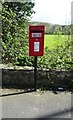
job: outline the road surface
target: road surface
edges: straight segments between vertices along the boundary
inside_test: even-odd
[[[0,101],[2,98],[2,118],[71,118],[71,114],[72,110],[71,105],[71,93],[69,92],[63,92],[56,94],[55,94],[51,92],[48,91],[41,94],[40,92],[38,92],[27,93],[16,95],[12,95],[8,96],[0,97]]]

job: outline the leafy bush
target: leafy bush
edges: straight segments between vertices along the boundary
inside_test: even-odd
[[[22,2],[4,2],[2,5],[2,49],[3,47],[2,52],[2,62],[5,63],[11,63],[16,64],[20,61],[18,61],[18,59],[22,59],[22,61],[24,57],[24,55],[26,60],[26,55],[28,55],[27,51],[28,49],[28,33],[27,35],[28,31],[28,21],[33,12],[34,3],[30,1],[31,2],[27,2],[26,1]],[[23,63],[23,61],[20,63],[18,64],[22,65]]]
[[[73,61],[72,48],[72,44],[73,46],[71,36],[67,36],[69,37],[63,45],[57,44],[57,46],[53,49],[49,50],[48,46],[47,48],[46,46],[44,56],[38,58],[38,67],[42,68],[57,69],[72,69],[73,67]],[[59,37],[58,35],[57,37]]]

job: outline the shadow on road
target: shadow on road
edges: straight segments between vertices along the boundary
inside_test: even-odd
[[[46,117],[46,119],[51,118],[48,120],[54,119],[56,116],[57,118],[54,120],[58,119],[56,120],[60,120],[63,119],[58,117],[58,116],[62,115],[61,116],[65,114],[68,115],[70,111],[71,116],[73,112],[73,106],[72,108],[66,109],[62,111],[55,112],[51,114],[40,117],[42,119],[40,120],[44,120]],[[64,119],[66,120],[66,119],[71,120],[70,116],[67,116],[70,118],[66,118]],[[39,119],[40,118],[36,119],[39,120]]]
[[[70,118],[44,118],[46,119],[42,118],[37,118],[39,119],[35,118],[2,118],[2,120],[73,120]]]

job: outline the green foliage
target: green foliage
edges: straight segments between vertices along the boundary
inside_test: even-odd
[[[32,57],[30,57],[26,55],[24,56],[19,56],[18,61],[16,64],[19,66],[32,66],[30,67],[34,66],[34,58]]]
[[[64,36],[61,35],[60,30],[58,34],[59,35],[53,36],[52,37],[56,37],[54,38],[50,40],[50,41],[49,43],[49,38],[47,44],[45,44],[45,51],[44,56],[39,58],[38,61],[38,67],[42,68],[57,69],[73,69],[73,54],[72,50],[73,52],[72,36],[71,35],[65,36],[65,39]],[[55,39],[55,43],[54,40],[54,39]],[[51,35],[50,37],[51,39]]]
[[[33,9],[34,3],[30,2],[22,2],[24,3],[16,2],[6,2],[2,4],[2,49],[3,47],[2,55],[2,59],[4,63],[11,63],[9,62],[16,64],[17,64],[19,59],[25,58],[26,55],[28,55],[28,51],[27,53],[28,47],[28,34],[27,36],[28,30],[28,22],[29,18],[33,12],[32,7]]]

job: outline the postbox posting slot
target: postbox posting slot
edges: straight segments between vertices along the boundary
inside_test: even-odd
[[[44,30],[30,30],[31,34],[33,31],[34,33],[37,32],[38,33],[39,31],[40,33],[45,31]]]

